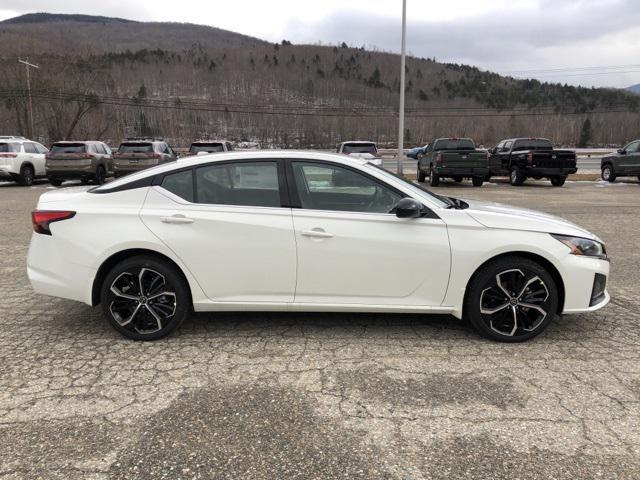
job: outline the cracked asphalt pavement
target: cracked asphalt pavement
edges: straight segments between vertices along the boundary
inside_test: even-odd
[[[444,184],[437,192],[459,197],[498,201],[553,212],[590,229],[606,240],[612,261],[611,304],[599,312],[557,319],[543,335],[527,343],[507,346],[482,339],[468,325],[450,317],[374,314],[234,313],[194,315],[173,337],[146,344],[123,339],[103,319],[100,309],[34,294],[27,280],[25,262],[31,232],[30,213],[48,183],[29,188],[0,183],[0,478],[5,479],[156,479],[332,479],[336,478],[441,479],[636,479],[640,477],[640,252],[638,248],[640,187],[637,183],[568,182],[564,188],[553,188],[546,182],[530,182],[517,189],[499,181],[476,189],[466,184]]]

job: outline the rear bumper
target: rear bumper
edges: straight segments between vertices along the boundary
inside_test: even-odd
[[[475,176],[481,176],[483,177],[489,174],[489,167],[446,167],[436,167],[434,170],[437,175],[446,177],[451,176],[468,176],[466,177]]]
[[[540,176],[544,177],[561,176],[566,176],[577,172],[577,167],[554,168],[544,167],[524,167],[524,173],[528,176]]]
[[[94,176],[96,171],[96,167],[91,165],[86,167],[64,168],[52,168],[46,167],[46,173],[47,177],[59,178],[64,179],[72,179],[84,177],[89,177]]]
[[[145,164],[139,165],[135,164],[113,165],[113,170],[114,174],[119,176],[144,170],[150,168],[159,164],[159,163],[149,165]]]

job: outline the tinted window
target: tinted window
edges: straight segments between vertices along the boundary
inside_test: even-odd
[[[105,154],[105,152],[104,148],[101,143],[97,143],[93,145],[93,147],[96,153],[101,154]]]
[[[47,153],[48,151],[48,149],[42,145],[37,143],[36,142],[35,146],[38,153],[43,154]]]
[[[86,149],[85,145],[81,143],[71,143],[67,144],[54,144],[51,148],[51,154],[72,153],[85,153]]]
[[[222,143],[193,143],[190,148],[190,153],[196,154],[199,152],[204,152],[211,153],[220,152],[224,151],[224,147]]]
[[[184,199],[191,202],[194,202],[193,187],[193,175],[192,170],[189,170],[172,174],[166,175],[163,180],[161,186],[167,190]]]
[[[440,139],[435,143],[434,148],[435,151],[450,150],[474,150],[475,146],[473,142],[469,139]]]
[[[136,143],[124,143],[120,145],[118,152],[121,153],[142,153],[153,152],[152,143],[142,143],[138,142]]]
[[[300,162],[292,162],[296,185],[302,208],[320,210],[343,211],[378,213],[389,213],[402,197],[389,188],[362,174],[339,166]]]
[[[34,143],[26,142],[28,143],[24,143],[25,152],[28,153],[38,153],[38,152]]]
[[[365,153],[376,154],[377,150],[376,145],[372,143],[370,144],[348,143],[343,146],[342,153],[348,154],[355,153]]]
[[[15,152],[19,152],[20,150],[20,146],[19,144],[11,143],[0,143],[0,153]]]
[[[197,197],[197,203],[272,207],[281,207],[281,201],[279,188],[277,162],[253,162],[213,165],[196,169]]]
[[[550,141],[545,139],[526,139],[524,140],[516,140],[513,150],[515,151],[534,150],[549,150],[554,149]]]
[[[624,149],[626,153],[637,153],[640,149],[640,142],[638,141],[634,141],[626,146]]]
[[[513,143],[512,141],[506,141],[504,145],[502,151],[506,152],[510,151],[511,147]]]

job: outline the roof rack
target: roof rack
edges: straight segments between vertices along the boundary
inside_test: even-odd
[[[5,140],[13,139],[20,140],[26,140],[26,137],[22,136],[14,136],[8,135],[10,136],[0,136],[0,139]]]

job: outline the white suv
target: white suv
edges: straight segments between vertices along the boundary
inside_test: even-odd
[[[45,155],[49,150],[39,143],[29,140],[23,137],[13,136],[0,136],[0,180],[13,180],[22,185],[31,186],[35,177],[43,177],[46,175],[45,168]]]

